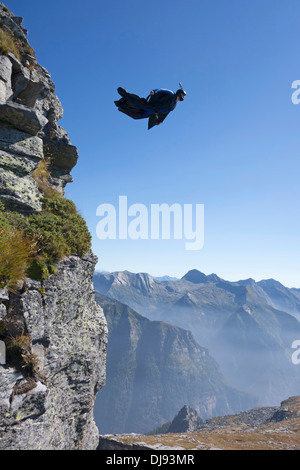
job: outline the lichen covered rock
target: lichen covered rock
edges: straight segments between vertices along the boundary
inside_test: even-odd
[[[1,347],[5,346],[5,361],[0,359],[0,450],[50,450],[97,449],[99,434],[92,414],[96,394],[105,381],[107,330],[106,321],[101,308],[95,303],[92,280],[97,259],[90,250],[89,235],[84,221],[79,221],[75,210],[63,196],[65,184],[72,181],[70,172],[78,160],[77,149],[71,144],[66,131],[57,124],[64,113],[48,71],[37,63],[35,56],[26,39],[27,32],[22,25],[22,18],[16,17],[0,2],[0,217],[0,236],[4,242],[0,251],[0,271],[2,275],[0,287],[0,337]],[[20,279],[20,259],[16,255],[22,249],[26,254],[26,260],[34,261],[41,271],[39,276],[26,266]],[[57,210],[64,201],[70,213],[44,215],[45,198],[51,199]],[[54,231],[57,237],[46,254],[42,252]],[[24,236],[25,221],[32,220],[32,233]],[[46,276],[43,270],[50,258],[54,260]],[[8,281],[12,276],[13,267],[17,269],[13,285]],[[15,235],[20,235],[18,250],[13,242]],[[52,254],[59,245],[60,255],[56,257]],[[10,262],[12,271],[6,272]]]
[[[45,159],[49,166],[49,174],[48,185],[63,195],[66,184],[73,181],[70,172],[77,162],[78,158],[77,148],[71,144],[67,132],[57,123],[63,117],[63,108],[55,92],[55,88],[48,71],[37,62],[34,52],[29,45],[26,37],[27,32],[22,25],[22,18],[16,17],[2,4],[0,6],[0,149],[18,155],[36,156],[35,167],[31,168],[31,173],[21,173],[15,170],[14,164],[9,166],[4,154],[0,154],[0,171],[2,175],[0,187],[0,200],[10,209],[25,212],[38,212],[42,209],[39,200],[43,195],[35,181],[30,177],[38,165],[39,159]],[[20,190],[27,194],[26,203],[20,199]]]
[[[8,355],[7,365],[0,367],[0,450],[9,449],[23,450],[32,449],[96,449],[98,442],[98,431],[94,422],[93,411],[95,395],[105,382],[105,356],[107,337],[106,323],[101,308],[94,302],[92,280],[96,258],[89,252],[83,259],[76,256],[68,257],[58,264],[56,274],[50,276],[43,284],[27,278],[27,284],[21,292],[9,294],[9,300],[2,301],[6,311],[1,317],[1,329],[17,328],[31,338],[31,353],[37,360],[37,365],[31,373],[25,373],[24,364],[14,362],[13,354]]]

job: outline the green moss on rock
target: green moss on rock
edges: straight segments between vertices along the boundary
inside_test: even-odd
[[[38,214],[31,214],[26,216],[17,212],[5,210],[3,204],[0,204],[0,244],[5,242],[8,236],[15,237],[17,233],[20,245],[22,245],[22,239],[32,246],[33,250],[28,253],[28,257],[24,259],[24,269],[28,277],[41,281],[47,279],[49,275],[56,272],[55,264],[65,256],[74,255],[83,256],[91,247],[91,236],[89,232],[85,221],[78,213],[75,204],[71,201],[56,194],[52,199],[43,198],[42,202],[43,206],[42,211]],[[19,275],[13,271],[13,260],[10,260],[11,267],[6,263],[6,268],[1,280],[2,287],[6,285],[9,286],[19,280],[15,277]]]

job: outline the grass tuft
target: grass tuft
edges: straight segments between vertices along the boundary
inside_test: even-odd
[[[34,240],[24,235],[22,231],[17,231],[10,227],[8,230],[2,229],[0,227],[0,288],[6,287],[13,291],[17,286],[19,281],[24,280],[35,250],[36,244]]]
[[[22,333],[21,335],[17,335],[16,337],[9,337],[6,343],[6,345],[7,349],[16,350],[22,350],[26,349],[30,346],[31,342],[31,338],[30,335]]]
[[[44,192],[44,196],[50,198],[54,197],[60,193],[50,186],[49,182],[50,172],[49,168],[50,164],[50,161],[44,160],[40,160],[38,166],[34,171],[32,175],[32,177],[36,182],[39,189],[43,194]]]
[[[29,44],[26,38],[21,38],[23,39],[18,38],[13,34],[5,27],[0,27],[0,53],[6,56],[9,52],[14,54],[17,59],[22,63],[22,55],[25,54],[29,55],[31,57],[35,58],[35,53],[33,49]],[[33,67],[33,63],[31,60],[30,66]]]
[[[38,357],[35,353],[31,353],[29,354],[22,354],[22,358],[23,362],[22,367],[24,369],[31,374],[33,374],[39,370],[40,362],[39,358]]]

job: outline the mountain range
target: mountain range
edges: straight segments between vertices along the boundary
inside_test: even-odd
[[[159,321],[152,321],[142,316],[126,305],[96,292],[96,301],[102,308],[107,321],[109,337],[107,351],[106,385],[97,396],[94,411],[95,420],[101,434],[113,433],[136,432],[143,433],[157,427],[173,418],[176,412],[186,403],[193,407],[204,418],[238,412],[251,407],[258,402],[251,396],[237,390],[227,384],[218,365],[207,349],[197,344],[190,331]]]
[[[96,273],[94,277],[94,286],[97,291],[128,306],[151,321],[163,321],[192,332],[193,336],[198,344],[206,348],[219,365],[227,381],[234,387],[257,397],[259,406],[277,405],[284,397],[299,394],[300,376],[299,366],[294,365],[291,360],[292,352],[291,345],[294,340],[300,339],[300,289],[289,289],[273,279],[256,282],[252,278],[235,282],[225,281],[215,274],[206,275],[195,269],[188,272],[181,279],[160,281],[145,273],[132,273],[125,271],[110,273]]]

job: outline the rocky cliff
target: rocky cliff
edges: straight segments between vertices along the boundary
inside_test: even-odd
[[[0,449],[71,449],[96,449],[99,437],[93,416],[93,409],[96,393],[105,383],[107,328],[102,309],[95,303],[92,280],[97,259],[90,250],[90,238],[84,221],[77,213],[74,204],[64,198],[64,186],[73,179],[69,173],[78,160],[77,149],[72,145],[66,132],[58,123],[64,112],[48,72],[37,61],[34,52],[28,43],[21,18],[13,16],[4,5],[0,4],[0,200],[0,344],[5,348],[6,356],[0,367]]]
[[[50,175],[49,184],[62,194],[66,183],[73,181],[70,172],[78,160],[77,148],[72,145],[66,132],[57,122],[63,117],[63,108],[55,92],[55,87],[47,70],[38,63],[34,52],[28,43],[26,36],[27,32],[22,26],[22,18],[14,16],[0,3],[0,121],[1,125],[0,134],[0,149],[1,163],[0,190],[1,200],[9,207],[26,211],[41,211],[41,193],[38,182],[31,178],[41,159],[49,163]]]

